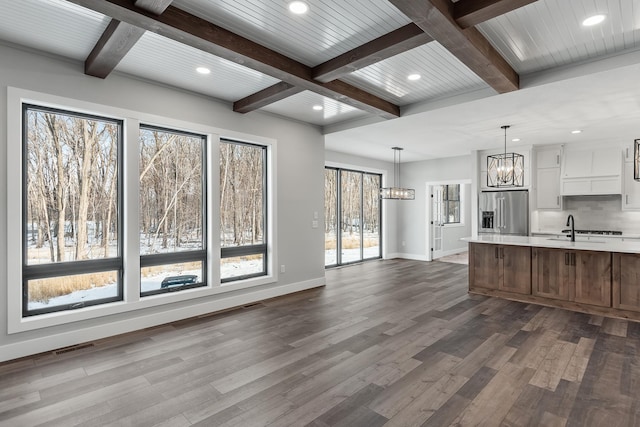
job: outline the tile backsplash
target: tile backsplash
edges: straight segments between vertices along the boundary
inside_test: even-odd
[[[599,196],[564,196],[563,201],[563,211],[551,211],[539,210],[532,213],[532,221],[531,228],[532,232],[539,231],[557,231],[564,229],[569,213],[574,216],[576,229],[608,230],[621,231],[626,234],[640,234],[640,211],[622,211],[621,207],[622,203],[621,195],[603,195]]]

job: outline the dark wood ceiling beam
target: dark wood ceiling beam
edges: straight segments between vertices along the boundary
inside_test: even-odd
[[[303,89],[284,82],[280,82],[237,101],[233,105],[233,111],[241,113],[247,113],[256,110],[265,106],[294,95],[303,91]]]
[[[316,81],[312,76],[312,68],[200,18],[172,6],[159,16],[155,16],[151,13],[137,8],[128,0],[66,0],[130,24],[155,33],[269,75],[291,85],[314,92],[386,118],[400,117],[400,110],[398,106],[351,85],[336,82],[324,83]]]
[[[110,74],[145,32],[145,30],[117,20],[112,19],[85,61],[85,74],[104,79]]]
[[[453,17],[454,3],[449,0],[388,0],[414,22],[418,26],[441,44],[490,86],[499,93],[504,93],[519,89],[519,76],[481,33],[473,27],[461,29]]]
[[[454,11],[453,15],[456,22],[461,28],[466,28],[474,26],[486,21],[537,1],[538,0],[460,0],[454,4]]]
[[[98,41],[85,61],[85,74],[101,78],[106,78],[115,68],[140,38],[144,34],[145,30],[134,26],[127,23],[112,19]],[[135,6],[157,15],[161,14],[170,4],[172,0],[136,0],[134,4]]]
[[[356,48],[313,68],[312,75],[316,80],[325,83],[338,79],[352,72],[432,41],[434,40],[417,26],[411,23]],[[301,90],[294,90],[291,85],[279,83],[249,96],[234,103],[234,111],[245,113],[258,109],[300,92]]]
[[[313,77],[322,82],[327,82],[335,80],[355,71],[427,43],[434,39],[413,23],[412,23],[386,34],[363,45],[355,48],[339,56],[314,67],[313,72]]]

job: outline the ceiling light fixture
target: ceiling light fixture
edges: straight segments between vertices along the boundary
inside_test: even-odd
[[[309,8],[307,4],[301,1],[294,1],[290,3],[289,4],[289,9],[292,13],[297,14],[303,14],[307,12]]]
[[[197,67],[196,70],[199,73],[204,75],[209,74],[211,72],[209,68],[203,67]]]
[[[312,108],[314,109],[312,110],[319,111],[323,110],[323,106],[319,105],[314,105]]]
[[[415,81],[420,79],[422,75],[415,73],[413,74],[408,75],[407,79],[411,81]]]
[[[582,133],[582,130],[574,130],[570,132],[573,134],[578,134]]]
[[[500,126],[504,131],[504,152],[500,154],[492,155],[487,156],[487,187],[520,187],[524,186],[524,156],[513,152],[507,153],[506,149],[507,137],[507,129],[511,126],[507,125]]]
[[[405,200],[415,200],[415,189],[403,188],[400,185],[400,155],[403,148],[399,147],[391,147],[394,151],[394,186],[381,188],[380,191],[380,199]]]
[[[515,142],[519,142],[522,140],[519,138],[514,138],[510,141]]]
[[[593,26],[599,24],[605,20],[606,16],[606,15],[602,14],[598,14],[592,16],[585,19],[582,23],[583,26]]]

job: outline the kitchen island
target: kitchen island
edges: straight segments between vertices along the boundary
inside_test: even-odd
[[[619,241],[613,242],[580,241],[572,242],[564,238],[488,235],[465,239],[469,242],[469,292],[479,294],[556,307],[593,314],[640,321],[640,242]]]

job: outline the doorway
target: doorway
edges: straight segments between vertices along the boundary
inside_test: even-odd
[[[427,199],[426,210],[426,233],[425,240],[427,251],[426,257],[428,261],[467,251],[467,243],[460,239],[471,236],[471,180],[451,180],[453,181],[427,183],[426,188]]]
[[[381,235],[381,202],[379,196],[382,179],[380,174],[333,167],[325,167],[325,267],[330,267],[360,262],[364,260],[381,258],[382,254]]]

